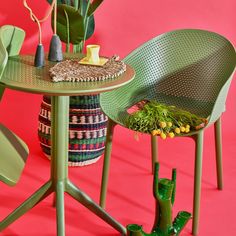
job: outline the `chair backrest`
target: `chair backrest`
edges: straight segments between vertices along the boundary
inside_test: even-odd
[[[119,122],[120,116],[127,116],[121,111],[142,100],[155,100],[170,105],[174,105],[205,117],[209,116],[214,112],[214,121],[224,109],[224,104],[227,94],[227,90],[223,86],[228,86],[236,64],[236,54],[234,48],[230,42],[222,36],[212,32],[202,30],[188,29],[169,32],[154,38],[140,46],[126,57],[124,61],[135,69],[136,73],[135,79],[130,83],[123,87],[108,93],[101,95],[101,106],[105,113],[113,119]],[[121,112],[118,116],[117,111],[119,107]],[[216,102],[222,105],[215,105]],[[112,107],[116,107],[116,112]]]
[[[9,185],[15,185],[20,177],[24,167],[29,151],[27,145],[16,135],[6,127],[0,123],[0,181],[1,181]],[[13,26],[8,25],[0,27],[0,80],[3,73],[8,60],[8,57],[18,55],[24,39],[25,35],[25,31]],[[4,91],[4,87],[0,85],[0,101]]]
[[[1,181],[11,186],[15,185],[18,181],[20,177],[26,162],[29,152],[27,145],[16,135],[10,130],[6,127],[0,123],[0,177],[0,181]]]
[[[8,57],[18,55],[24,40],[25,36],[25,32],[21,29],[17,27],[10,25],[5,25],[0,27],[0,79],[5,67],[6,66]]]

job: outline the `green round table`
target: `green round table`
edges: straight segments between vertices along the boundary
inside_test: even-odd
[[[52,130],[52,149],[51,172],[50,179],[44,184],[17,208],[4,219],[0,225],[0,231],[4,229],[9,225],[20,217],[49,195],[55,192],[56,196],[57,224],[57,236],[65,236],[64,203],[64,193],[67,193],[122,234],[126,236],[126,229],[106,212],[85,193],[69,180],[68,175],[68,153],[69,103],[69,96],[87,95],[100,93],[118,88],[128,83],[134,78],[135,74],[134,70],[128,65],[125,73],[114,79],[109,79],[104,81],[94,82],[59,82],[57,83],[51,82],[48,69],[56,63],[46,61],[44,68],[38,68],[34,67],[34,56],[30,55],[24,55],[22,56],[10,57],[0,83],[4,87],[15,90],[52,96],[51,126]],[[65,54],[64,59],[81,58],[81,54]]]

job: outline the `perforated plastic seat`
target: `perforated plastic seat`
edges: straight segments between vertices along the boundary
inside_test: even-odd
[[[9,185],[15,185],[18,181],[25,165],[26,160],[28,156],[29,151],[27,146],[19,137],[6,127],[0,123],[0,180]],[[3,73],[8,60],[8,57],[18,55],[25,36],[25,32],[19,28],[9,25],[0,27],[0,81],[1,83],[1,77]],[[4,87],[0,84],[0,100],[4,92]]]
[[[225,103],[231,80],[232,80],[236,62],[236,56],[234,48],[228,40],[221,36],[215,33],[202,30],[186,29],[188,30],[178,30],[161,35],[147,42],[139,47],[126,57],[124,61],[135,69],[136,73],[136,77],[132,82],[121,88],[101,95],[101,106],[104,112],[109,118],[105,155],[104,159],[103,176],[100,203],[102,207],[105,207],[106,196],[113,130],[114,126],[118,123],[126,128],[126,121],[128,116],[127,109],[138,102],[144,100],[153,100],[187,110],[202,117],[209,118],[209,122],[207,126],[215,124],[215,133],[217,165],[218,188],[222,189],[223,185],[222,178],[221,149],[221,127],[220,118],[225,109]],[[197,235],[198,225],[200,196],[202,155],[203,143],[203,135],[204,129],[197,132],[185,134],[195,139],[196,143],[195,168],[194,196],[193,217],[193,233]],[[152,157],[153,163],[157,160],[157,155],[156,136],[151,136]]]

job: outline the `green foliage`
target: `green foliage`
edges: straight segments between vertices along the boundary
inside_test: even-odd
[[[88,16],[91,16],[100,5],[103,1],[104,0],[93,0],[93,1],[88,10]]]
[[[93,0],[93,1],[89,8],[89,14],[88,14],[89,16],[93,14],[95,11],[100,5],[104,0]],[[59,5],[60,4],[64,4],[75,7],[75,0],[57,0],[57,4]],[[83,0],[82,4],[80,5],[87,5],[88,1],[87,0]],[[53,0],[48,0],[46,1],[50,4],[52,4]],[[77,1],[81,2],[78,0],[77,0]]]
[[[58,3],[57,9],[58,13],[57,26],[57,33],[62,41],[66,43],[79,44],[84,40],[86,40],[92,36],[94,32],[95,28],[95,22],[93,14],[103,1],[104,0],[94,0],[90,5],[90,1],[86,0],[57,0],[57,5]],[[53,13],[52,16],[52,27],[53,29],[54,20]],[[53,0],[47,0],[51,5]],[[69,25],[69,30],[68,28]],[[69,31],[69,36],[68,34]]]
[[[59,5],[60,4],[64,4],[72,6],[74,6],[74,0],[57,0],[57,4]],[[48,3],[52,4],[53,0],[47,0]]]
[[[171,133],[170,137],[174,137],[176,135],[180,135],[184,133],[188,133],[188,132],[197,130],[205,126],[207,122],[207,120],[189,112],[184,110],[179,109],[174,106],[168,106],[164,104],[159,103],[155,101],[150,101],[144,105],[141,109],[133,113],[128,117],[127,122],[127,126],[131,129],[139,132],[146,133],[151,133],[154,135],[159,135],[163,138]],[[162,133],[166,134],[162,137]]]
[[[62,41],[67,43],[68,41],[73,44],[77,44],[81,42],[83,40],[84,36],[84,23],[83,18],[80,14],[78,10],[77,10],[73,7],[63,4],[61,4],[57,6],[57,33]],[[54,24],[54,17],[52,17],[52,28]]]
[[[87,17],[88,23],[86,33],[86,35],[85,40],[89,39],[93,34],[95,29],[95,23],[94,16],[92,15],[89,16],[88,14],[88,19]],[[82,16],[85,17],[86,11],[88,5],[88,1],[87,0],[83,0],[83,2],[80,7],[81,9]]]
[[[57,0],[57,4],[66,4],[64,0]],[[52,4],[53,0],[48,0],[46,1],[50,4]]]

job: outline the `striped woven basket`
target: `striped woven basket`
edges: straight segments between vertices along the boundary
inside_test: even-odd
[[[96,162],[100,158],[103,153],[105,145],[106,132],[106,128],[107,118],[101,110],[99,102],[99,95],[90,95],[88,96],[74,96],[70,97],[69,125],[69,166],[82,166],[91,164]],[[51,147],[51,140],[50,136],[51,130],[51,120],[50,116],[51,112],[51,102],[49,96],[44,96],[42,101],[41,106],[39,117],[38,135],[41,147],[46,156],[50,159]]]

